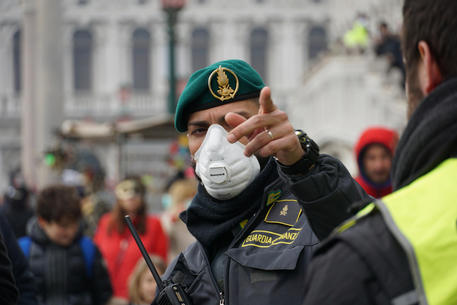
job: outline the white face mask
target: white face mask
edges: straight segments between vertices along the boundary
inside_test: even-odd
[[[260,170],[260,164],[255,156],[247,157],[244,154],[245,146],[239,142],[231,144],[226,139],[228,133],[223,127],[217,124],[213,124],[208,128],[206,136],[194,157],[196,161],[196,173],[201,179],[208,193],[213,197],[220,200],[224,200],[232,198],[241,193],[255,178]]]

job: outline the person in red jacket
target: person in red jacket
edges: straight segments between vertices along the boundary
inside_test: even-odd
[[[160,256],[165,262],[167,259],[168,241],[163,229],[158,218],[153,216],[147,215],[145,198],[145,187],[138,178],[130,178],[120,182],[117,186],[115,190],[117,201],[112,212],[106,214],[100,219],[99,224],[94,237],[94,240],[106,260],[114,292],[114,296],[127,301],[128,297],[127,281],[141,254],[124,220],[124,216],[129,214],[141,238],[148,253],[154,254]]]
[[[396,131],[382,127],[372,127],[365,130],[361,135],[355,147],[355,153],[357,162],[359,169],[359,174],[355,179],[364,189],[370,195],[376,198],[380,198],[392,192],[392,188],[390,176],[393,156],[398,139],[398,135]]]

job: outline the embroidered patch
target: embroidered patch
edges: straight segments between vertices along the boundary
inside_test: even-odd
[[[250,233],[243,242],[241,246],[244,247],[252,246],[262,248],[267,248],[275,245],[282,244],[292,244],[296,240],[300,233],[301,228],[290,228],[289,230],[282,234],[274,232],[263,230],[255,230]]]
[[[274,202],[274,203],[270,208],[265,218],[264,222],[269,223],[280,224],[291,227],[295,225],[299,218],[302,212],[302,208],[301,208],[296,200],[279,200]]]
[[[277,200],[278,200],[281,194],[281,191],[279,190],[277,191],[273,191],[269,193],[267,199],[266,206],[268,206],[275,202]]]

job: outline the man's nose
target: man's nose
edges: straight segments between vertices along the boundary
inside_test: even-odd
[[[220,151],[223,146],[224,141],[227,141],[224,134],[222,132],[218,131],[211,133],[210,138],[208,144],[208,151],[211,152],[215,152]]]

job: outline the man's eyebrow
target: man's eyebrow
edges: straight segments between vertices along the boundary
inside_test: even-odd
[[[188,125],[191,126],[203,127],[207,127],[211,124],[207,121],[192,121],[188,122]]]

